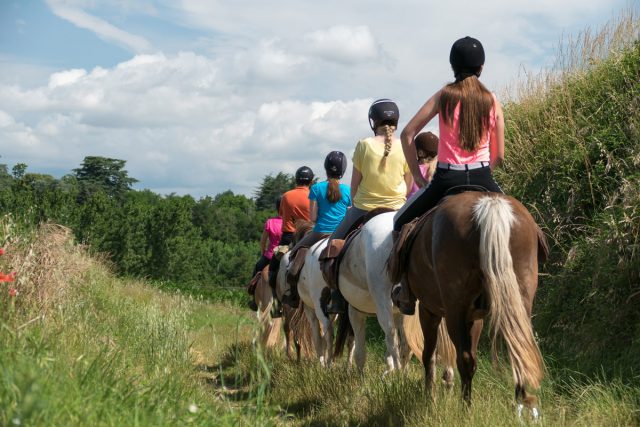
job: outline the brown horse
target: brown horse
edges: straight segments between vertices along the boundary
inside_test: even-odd
[[[463,399],[470,404],[472,379],[476,369],[476,353],[484,318],[489,314],[491,321],[494,357],[496,336],[500,333],[503,337],[510,357],[519,414],[525,404],[531,410],[532,416],[537,418],[536,397],[526,394],[526,387],[538,388],[544,372],[543,360],[534,338],[530,317],[538,280],[538,260],[544,260],[549,251],[544,235],[526,208],[514,198],[494,193],[467,192],[445,198],[437,208],[430,213],[418,230],[404,276],[404,282],[420,302],[418,310],[424,337],[423,359],[427,392],[431,393],[434,376],[432,358],[436,346],[438,327],[443,317],[457,353],[456,363],[461,377]]]

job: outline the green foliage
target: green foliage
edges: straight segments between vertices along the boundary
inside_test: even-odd
[[[548,78],[543,87],[536,86],[517,102],[508,103],[505,108],[507,152],[506,168],[496,176],[505,191],[524,202],[547,233],[552,244],[552,254],[541,283],[535,307],[535,323],[545,354],[552,354],[562,363],[584,372],[632,375],[640,348],[640,214],[640,82],[640,42],[609,47],[610,55],[585,63],[581,68],[565,71],[556,78]],[[631,16],[631,22],[623,20],[615,31],[624,31],[627,25],[637,34],[638,20]],[[600,43],[607,37],[599,36],[579,47],[583,52],[597,51],[590,43]]]
[[[86,156],[79,168],[73,170],[80,186],[80,194],[81,200],[85,200],[97,191],[102,191],[111,197],[121,197],[126,193],[137,180],[128,176],[128,172],[124,168],[126,161],[117,159],[108,158],[97,156]]]
[[[265,177],[260,185],[255,191],[256,201],[255,201],[257,209],[264,210],[275,210],[275,202],[277,198],[295,186],[295,178],[291,175],[280,172],[275,176],[270,174]]]

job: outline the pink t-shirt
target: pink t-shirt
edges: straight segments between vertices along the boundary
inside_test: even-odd
[[[262,253],[267,259],[271,259],[275,248],[278,244],[281,238],[282,234],[282,218],[278,216],[267,219],[264,229],[267,233],[268,237],[268,241],[267,249]]]
[[[428,182],[429,180],[429,170],[430,164],[428,163],[421,163],[423,164],[419,164],[419,167],[422,175]],[[415,184],[417,183],[413,182],[412,187],[408,195],[407,194],[407,199],[413,195],[413,194],[419,190],[419,187]]]
[[[444,120],[442,114],[439,114],[439,134],[438,157],[439,162],[454,164],[466,164],[484,161],[489,163],[490,159],[489,141],[491,132],[495,126],[495,106],[496,98],[493,93],[494,105],[490,113],[490,121],[489,128],[481,141],[479,148],[474,152],[463,150],[459,143],[459,126],[460,104],[456,105],[451,127]]]

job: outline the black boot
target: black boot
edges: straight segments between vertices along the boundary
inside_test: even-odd
[[[412,295],[406,283],[394,285],[391,292],[391,298],[393,303],[403,315],[411,315],[415,314],[415,308],[416,298]],[[401,232],[397,230],[393,230],[392,235],[395,251],[395,245]]]
[[[347,310],[347,303],[340,291],[336,289],[331,289],[331,297],[329,306],[327,308],[327,314],[346,314]]]
[[[250,299],[247,304],[249,308],[253,311],[258,311],[258,307],[257,304],[254,299]]]
[[[289,290],[285,292],[285,293],[282,298],[282,303],[288,305],[294,309],[299,307],[299,296],[297,292],[297,287],[292,285],[291,285]]]

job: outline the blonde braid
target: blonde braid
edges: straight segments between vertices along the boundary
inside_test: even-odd
[[[392,144],[393,140],[393,134],[396,128],[395,126],[384,125],[385,137],[385,147],[383,157],[380,163],[380,167],[384,168],[386,165],[386,161],[391,149]]]

